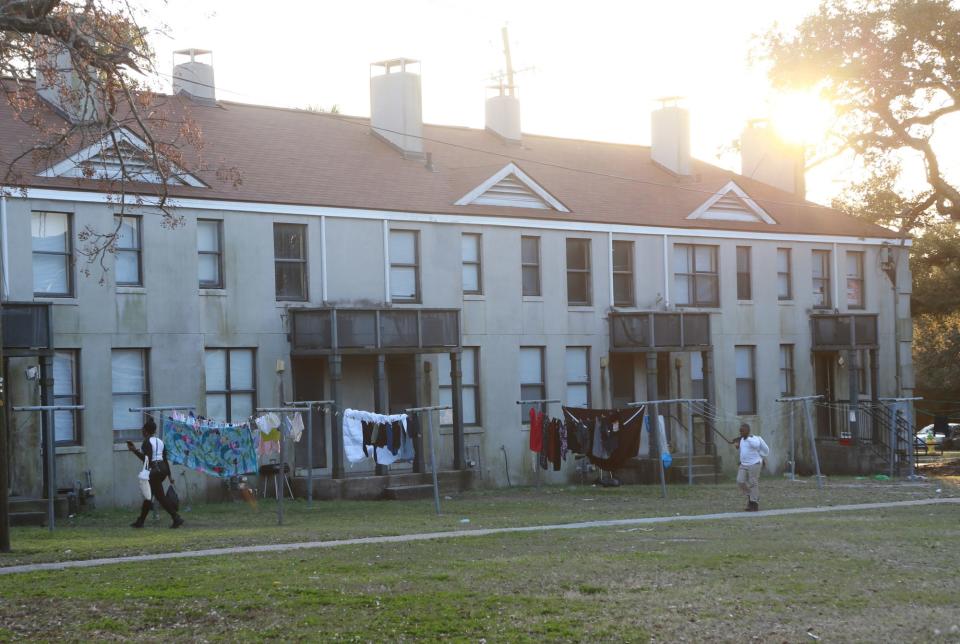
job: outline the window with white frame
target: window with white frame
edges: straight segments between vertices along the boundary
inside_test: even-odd
[[[539,346],[533,347],[519,347],[520,400],[542,400],[546,398],[544,362],[544,348]],[[521,419],[524,424],[529,424],[529,410],[532,408],[540,410],[541,406],[537,404],[523,404],[521,408]]]
[[[795,391],[794,356],[793,351],[794,347],[790,344],[781,344],[779,348],[780,389],[781,396],[793,396]]]
[[[141,216],[119,215],[114,217],[117,234],[115,245],[115,281],[117,286],[142,286],[142,220]]]
[[[255,350],[248,348],[224,348],[220,349],[206,349],[205,354],[206,394],[206,415],[214,419],[237,423],[242,422],[254,413],[256,400]]]
[[[479,365],[478,357],[479,349],[475,347],[463,347],[461,354],[462,391],[462,409],[463,425],[480,425]],[[450,372],[451,367],[449,354],[440,353],[438,364],[438,376],[440,400],[440,405],[452,405],[452,381]]]
[[[566,239],[567,299],[568,305],[579,306],[589,306],[592,300],[591,287],[591,272],[590,239]]]
[[[521,236],[522,296],[541,296],[540,260],[540,238],[533,236]]]
[[[816,308],[831,308],[831,271],[830,267],[831,257],[831,252],[827,250],[812,250],[812,271],[813,305]]]
[[[277,301],[304,301],[308,300],[307,279],[307,225],[298,224],[274,223],[275,279],[276,297]]]
[[[141,436],[141,430],[144,420],[143,412],[130,412],[129,409],[149,406],[148,355],[147,349],[113,349],[111,357],[111,373],[114,441],[121,442],[128,440],[138,440]]]
[[[785,301],[793,299],[792,290],[792,262],[791,249],[787,248],[777,248],[777,258],[778,300]]]
[[[72,295],[72,240],[70,214],[54,212],[31,212],[31,223],[33,290],[35,296],[58,297],[68,297]]]
[[[865,304],[864,293],[864,253],[861,251],[847,251],[846,256],[846,275],[847,305],[849,309],[863,309]]]
[[[634,245],[633,241],[614,240],[612,244],[614,305],[620,307],[634,307],[634,278],[633,261]]]
[[[570,407],[581,407],[588,408],[590,404],[589,347],[567,347],[565,364],[566,372],[566,405]]]
[[[719,306],[719,287],[717,247],[708,245],[674,244],[674,300],[677,305],[713,307]]]
[[[54,394],[54,405],[61,406],[69,406],[80,405],[79,360],[79,350],[55,350],[53,362]],[[78,445],[81,441],[80,413],[72,410],[54,411],[54,422],[55,442],[59,445]]]
[[[219,220],[197,219],[198,274],[199,288],[214,289],[220,289],[224,287],[223,274],[223,222]]]
[[[737,292],[737,299],[743,301],[748,300],[752,300],[752,267],[751,248],[747,246],[736,246]]]
[[[481,234],[464,233],[461,235],[462,257],[462,286],[464,294],[482,294]]]
[[[757,410],[756,399],[755,354],[755,346],[735,346],[735,371],[736,379],[737,415],[755,415]]]
[[[390,280],[390,291],[392,300],[398,302],[418,302],[420,298],[419,281],[419,232],[410,230],[391,230],[389,234]]]

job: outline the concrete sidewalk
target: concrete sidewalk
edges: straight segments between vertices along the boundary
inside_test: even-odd
[[[944,498],[907,501],[777,509],[750,513],[744,512],[605,520],[560,524],[434,532],[337,540],[219,548],[96,559],[20,565],[0,567],[0,575],[92,567],[116,564],[153,562],[159,560],[255,553],[265,553],[355,545],[396,543],[517,533],[643,525],[720,520],[750,520],[766,517],[857,511],[949,504],[960,504],[960,498]]]

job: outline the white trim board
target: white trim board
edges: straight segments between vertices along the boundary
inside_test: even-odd
[[[151,154],[148,144],[126,128],[119,128],[114,132],[108,133],[98,141],[90,145],[37,174],[42,177],[84,177],[81,166],[114,146],[114,136],[118,147],[120,143],[126,143],[147,155]],[[194,187],[207,188],[207,185],[178,166],[170,164],[175,173],[166,180],[168,184],[182,183]],[[105,168],[97,173],[97,178],[106,179],[116,179],[120,178],[104,172]],[[162,183],[158,173],[155,180],[143,179],[149,183]],[[155,168],[150,174],[156,174]]]
[[[511,162],[460,199],[454,205],[470,205],[476,203],[481,205],[485,203],[482,199],[489,190],[505,179],[512,176],[532,192],[544,202],[543,206],[535,206],[544,208],[551,207],[559,212],[569,213],[570,210],[518,167],[515,163]],[[513,203],[506,199],[496,199],[496,203],[492,203],[488,205],[498,205],[510,207],[523,206],[530,207],[529,204]]]
[[[806,243],[878,245],[900,245],[902,240],[897,238],[869,237],[801,233],[761,232],[618,224],[578,221],[486,216],[482,215],[439,214],[316,206],[189,198],[169,198],[167,204],[168,208],[277,215],[304,216],[408,222],[501,227],[531,229],[642,235],[667,235],[672,237],[730,239],[789,242],[802,241]],[[97,192],[39,188],[29,188],[24,191],[16,188],[7,188],[9,200],[41,200],[118,205],[116,196]],[[149,207],[157,199],[143,198],[138,204],[135,197],[127,196],[127,205]],[[903,245],[912,247],[912,240],[907,239]]]

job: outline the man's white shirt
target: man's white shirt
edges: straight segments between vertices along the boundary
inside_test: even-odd
[[[741,465],[750,466],[761,462],[769,453],[769,448],[763,439],[758,436],[751,435],[740,440],[740,461]]]

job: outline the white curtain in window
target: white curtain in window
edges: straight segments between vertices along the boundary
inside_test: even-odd
[[[735,351],[736,359],[736,377],[752,379],[754,377],[753,370],[753,354],[752,347],[736,347]]]
[[[77,391],[75,379],[75,355],[71,352],[58,352],[54,354],[53,368],[54,386],[54,404],[60,404],[69,405],[76,404],[75,396]],[[76,440],[75,423],[75,411],[54,411],[54,429],[56,442],[71,442]]]
[[[389,250],[391,263],[398,264],[416,264],[416,233],[413,231],[391,231],[389,239]]]
[[[53,293],[60,294],[65,293],[69,290],[67,277],[68,259],[67,255],[48,255],[34,254],[33,259],[33,289],[35,293]]]
[[[222,391],[226,390],[226,350],[220,349],[206,349],[205,356],[206,391]],[[208,409],[208,415],[211,415]]]
[[[519,355],[519,371],[521,384],[538,384],[543,381],[542,362],[542,352],[540,348],[534,347],[521,347]]]
[[[238,394],[234,392],[231,396],[231,414],[230,418],[232,423],[241,423],[254,413],[253,394],[249,393]]]
[[[115,257],[115,279],[118,284],[139,284],[140,280],[139,269],[139,258],[136,251],[120,251],[118,250]]]
[[[144,393],[126,393],[129,392],[144,392],[146,388],[146,382],[143,353],[141,350],[114,350],[112,354],[112,364],[113,420],[115,430],[131,430],[139,428],[142,423],[143,415],[139,412],[130,412],[128,408],[144,406]]]
[[[392,267],[390,271],[390,289],[392,297],[409,299],[416,297],[417,292],[416,287],[416,269],[412,267]]]
[[[254,389],[254,369],[253,350],[248,349],[230,350],[230,386],[231,390]]]
[[[217,221],[198,221],[197,226],[197,235],[198,251],[218,252],[220,247],[219,242],[219,226]]]
[[[223,420],[227,419],[226,399],[226,394],[207,394],[206,399],[206,416],[209,418],[219,420]]]
[[[33,251],[67,252],[69,247],[67,236],[69,227],[67,213],[61,213],[33,212],[31,220],[32,247]]]

